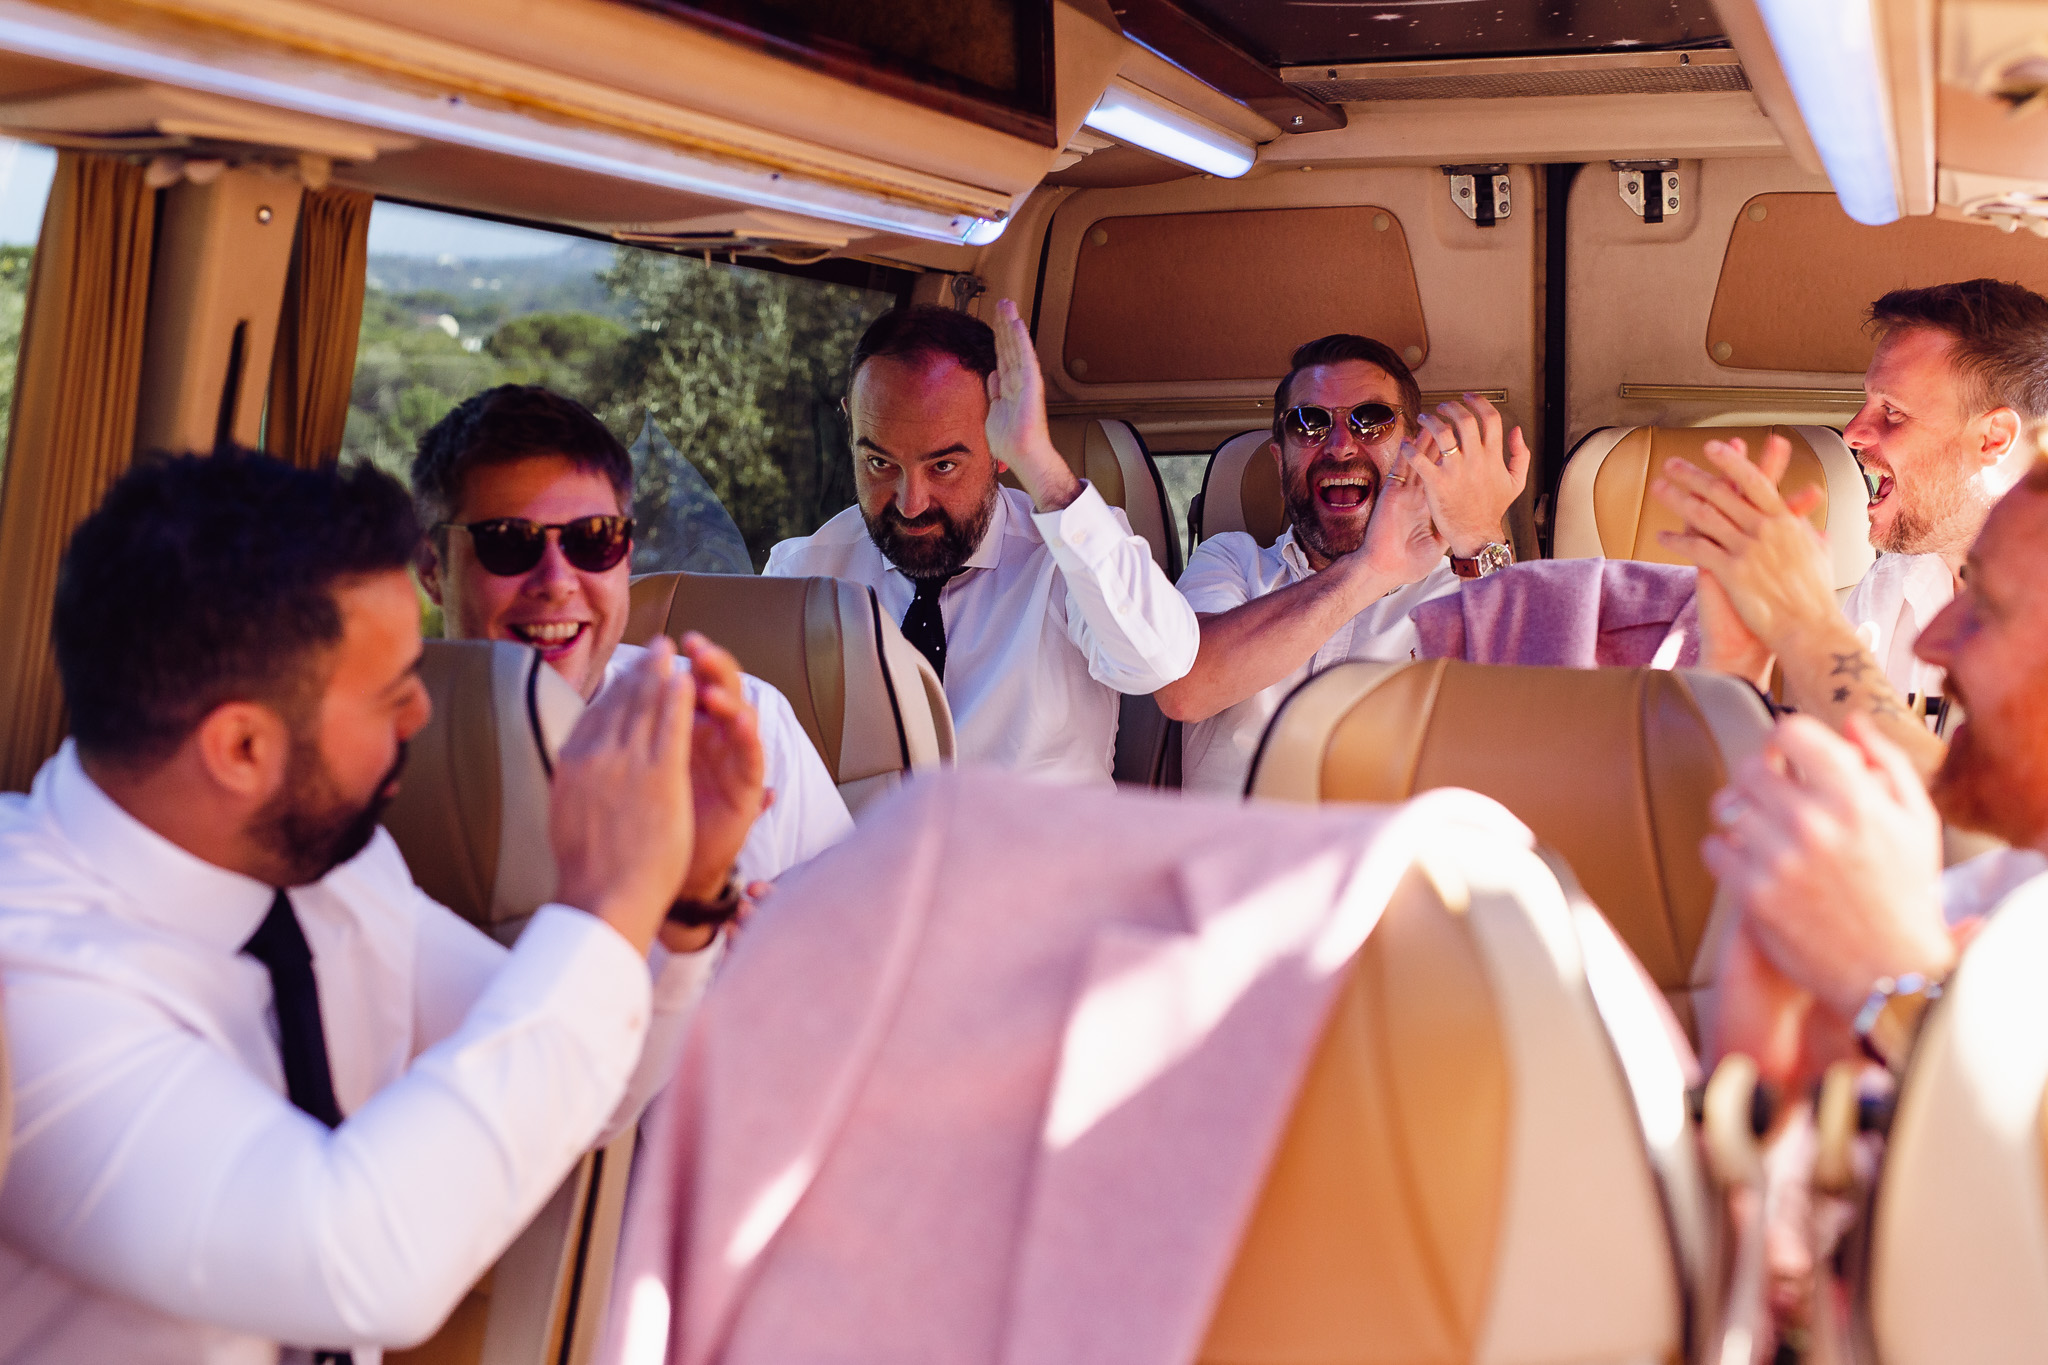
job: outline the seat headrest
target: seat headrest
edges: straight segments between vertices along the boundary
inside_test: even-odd
[[[506,641],[427,641],[419,670],[433,707],[429,723],[411,740],[399,792],[383,816],[415,879],[430,896],[508,944],[531,915],[555,893],[556,873],[548,831],[548,791],[553,756],[583,710],[582,698],[534,650]]]
[[[1708,441],[1740,438],[1746,442],[1752,459],[1759,458],[1771,434],[1787,438],[1793,457],[1778,487],[1786,495],[1807,487],[1821,487],[1828,497],[1810,518],[1828,542],[1837,590],[1855,584],[1875,557],[1868,541],[1867,491],[1854,457],[1838,433],[1827,427],[1778,425],[1750,427],[1616,427],[1597,430],[1583,439],[1568,461],[1557,493],[1554,552],[1556,558],[1611,558],[1682,563],[1657,540],[1657,532],[1681,530],[1680,520],[1650,493],[1650,484],[1667,459],[1677,457],[1713,472],[1703,448]]]
[[[1874,1199],[1868,1294],[1877,1354],[1888,1365],[1933,1365],[1937,1362],[2029,1362],[2048,1359],[2048,1099],[2048,993],[2041,990],[2041,964],[2048,959],[2048,877],[2036,877],[2009,894],[1965,953],[1941,1000],[1930,1010],[1901,1088]]]
[[[1133,531],[1147,541],[1157,565],[1171,578],[1178,578],[1182,560],[1179,534],[1162,478],[1141,436],[1131,424],[1122,420],[1069,417],[1050,419],[1049,431],[1055,446],[1076,476],[1089,480],[1108,504],[1124,511]],[[1004,482],[1020,487],[1012,474],[1004,473]]]
[[[626,639],[637,644],[661,633],[677,640],[694,629],[733,653],[743,669],[780,690],[851,808],[898,781],[903,773],[952,759],[952,719],[938,678],[892,622],[881,615],[870,588],[829,577],[778,578],[672,572],[639,576],[632,583]]]
[[[1575,914],[1539,859],[1520,854],[1488,866],[1450,867],[1434,857],[1410,870],[1352,963],[1307,1072],[1198,1359],[1206,1365],[1288,1362],[1677,1359],[1684,1341],[1679,1271],[1659,1181],[1649,1160],[1637,1106],[1647,1103],[1682,1127],[1684,1080],[1675,1062],[1659,1077],[1622,1073],[1588,988],[1586,959],[1545,945],[1575,940]]]
[[[1721,675],[1689,671],[1515,667],[1436,660],[1401,664],[1340,663],[1292,692],[1267,728],[1249,783],[1250,795],[1290,800],[1390,802],[1436,787],[1467,787],[1499,800],[1567,861],[1588,893],[1691,1029],[1698,999],[1711,985],[1715,931],[1729,920],[1698,849],[1711,827],[1707,804],[1732,767],[1761,747],[1772,721],[1752,687]]]
[[[1201,496],[1200,535],[1202,539],[1224,532],[1248,532],[1263,547],[1272,545],[1287,527],[1287,516],[1277,466],[1267,449],[1273,437],[1269,429],[1243,432],[1220,445],[1207,466]]]

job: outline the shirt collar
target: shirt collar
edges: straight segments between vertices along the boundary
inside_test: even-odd
[[[1312,575],[1315,571],[1308,562],[1290,526],[1279,537],[1272,548],[1287,567],[1296,581]]]
[[[126,902],[112,907],[119,915],[232,952],[238,951],[266,915],[276,893],[272,887],[199,858],[138,821],[95,784],[78,759],[73,741],[67,739],[50,763],[48,804],[58,826],[98,875],[124,893]]]

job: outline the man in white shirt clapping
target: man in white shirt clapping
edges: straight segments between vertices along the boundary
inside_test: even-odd
[[[444,612],[444,632],[452,638],[505,640],[533,647],[587,700],[616,684],[644,654],[641,646],[622,643],[630,607],[633,471],[629,454],[613,434],[582,405],[539,386],[505,385],[473,395],[423,435],[412,468],[415,500],[427,532],[419,563],[421,583]],[[758,715],[769,801],[729,871],[738,888],[773,878],[850,834],[852,821],[831,777],[782,693],[756,677],[741,675],[746,699]],[[733,889],[719,874],[711,885],[689,889],[689,896],[715,902]]]
[[[1502,517],[1525,483],[1530,455],[1518,428],[1505,436],[1498,411],[1474,394],[1423,413],[1419,385],[1399,355],[1379,340],[1339,333],[1299,346],[1276,393],[1271,455],[1278,467],[1290,527],[1268,548],[1244,532],[1211,535],[1191,557],[1178,585],[1200,619],[1200,653],[1191,671],[1157,695],[1163,712],[1185,722],[1183,788],[1225,795],[1241,795],[1260,735],[1288,692],[1311,673],[1346,659],[1406,661],[1421,642],[1408,614],[1424,601],[1455,591],[1461,577],[1483,577],[1512,561],[1501,531]]]
[[[811,535],[777,544],[764,571],[771,576],[833,576],[867,585],[939,674],[954,717],[960,758],[1059,780],[1105,782],[1111,775],[1120,694],[1148,694],[1184,674],[1196,655],[1195,617],[1118,510],[1069,469],[1048,436],[1043,383],[1029,331],[1005,299],[994,327],[956,311],[926,306],[891,311],[873,323],[855,348],[847,403],[859,500]],[[1017,476],[1022,492],[998,485],[1003,468]]]
[[[418,891],[377,814],[396,789],[406,741],[428,721],[411,561],[419,534],[406,491],[376,470],[302,471],[257,455],[147,461],[122,479],[73,537],[60,572],[52,631],[73,733],[24,795],[0,795],[0,987],[13,1072],[14,1152],[0,1191],[0,1359],[18,1362],[134,1361],[377,1360],[381,1348],[424,1339],[551,1194],[581,1152],[628,1123],[667,1074],[710,961],[710,931],[663,924],[680,886],[730,862],[761,799],[759,745],[731,657],[693,639],[686,672],[664,642],[585,714],[556,760],[550,811],[560,892],[507,951]]]

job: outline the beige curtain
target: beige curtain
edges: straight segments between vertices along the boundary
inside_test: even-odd
[[[373,196],[341,188],[305,192],[273,361],[265,440],[270,455],[308,469],[338,459],[349,403],[366,284],[368,227]]]
[[[103,155],[61,152],[31,273],[17,367],[4,481],[0,481],[0,582],[7,585],[7,609],[0,613],[0,788],[24,791],[38,767],[61,743],[66,723],[49,633],[58,564],[71,532],[132,462],[153,238],[155,193],[145,188],[142,167]]]

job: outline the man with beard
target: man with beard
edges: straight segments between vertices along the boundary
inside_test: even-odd
[[[423,588],[442,609],[448,638],[505,640],[533,648],[588,701],[631,674],[645,650],[623,641],[630,605],[634,473],[629,453],[586,407],[539,386],[504,385],[472,395],[423,434],[411,467],[416,508],[427,529],[416,563]],[[706,884],[686,889],[689,897],[716,904],[739,888],[774,878],[852,833],[852,820],[827,770],[784,695],[755,676],[742,674],[743,695],[758,719],[768,806],[748,830],[731,868],[709,868]]]
[[[1866,716],[1849,716],[1844,738],[1810,717],[1786,717],[1762,753],[1744,763],[1713,801],[1716,830],[1702,846],[1707,865],[1743,912],[1742,931],[1731,938],[1716,1051],[1746,1051],[1781,1082],[1812,1074],[1861,1043],[1895,1068],[1902,1065],[1922,1014],[1957,960],[1960,932],[2018,884],[2048,869],[2048,585],[2048,464],[2039,463],[1993,509],[1964,566],[1960,591],[1917,639],[1920,658],[1946,672],[1947,687],[1967,710],[1927,791],[1906,752],[1889,742]],[[2005,839],[2012,847],[1943,872],[1940,818]]]
[[[411,561],[418,533],[406,491],[374,469],[301,471],[258,455],[147,460],[118,481],[72,538],[60,570],[52,629],[72,733],[26,794],[0,797],[0,970],[16,1112],[12,1161],[0,1190],[0,1359],[20,1362],[277,1360],[362,1360],[426,1337],[550,1195],[583,1151],[628,1122],[667,1074],[711,961],[701,950],[709,933],[663,923],[705,846],[730,845],[760,799],[758,745],[731,658],[694,640],[686,673],[666,643],[582,718],[554,764],[550,822],[559,891],[509,952],[420,893],[376,814],[394,792],[405,744],[428,720]]]
[[[1157,696],[1166,715],[1185,721],[1183,788],[1240,795],[1262,731],[1289,691],[1311,673],[1347,659],[1408,660],[1421,641],[1408,615],[1420,603],[1456,590],[1461,578],[1485,576],[1512,561],[1501,535],[1502,517],[1525,483],[1530,454],[1517,427],[1504,440],[1500,415],[1475,394],[1423,413],[1419,386],[1398,353],[1378,340],[1338,333],[1298,347],[1276,392],[1271,452],[1279,470],[1290,526],[1270,548],[1243,532],[1211,536],[1191,556],[1179,586],[1201,621],[1200,653],[1192,670]]]
[[[955,720],[958,756],[1060,781],[1109,781],[1121,694],[1148,694],[1186,673],[1198,647],[1195,617],[1123,516],[1069,469],[1048,436],[1043,384],[1029,331],[1005,299],[995,328],[953,310],[926,306],[891,311],[871,324],[854,351],[847,404],[859,501],[809,536],[777,544],[764,571],[771,576],[827,575],[866,584],[940,675]],[[1000,487],[997,474],[1013,472],[1023,491]]]
[[[1925,768],[1938,758],[1897,701],[1942,694],[1941,669],[1914,656],[1914,640],[1955,593],[1955,577],[1990,508],[2024,473],[2031,452],[2021,433],[2048,413],[2048,300],[2011,283],[1980,279],[1886,294],[1870,310],[1879,343],[1865,377],[1866,401],[1843,433],[1870,483],[1870,542],[1881,554],[1838,611],[1819,542],[1804,517],[1823,496],[1817,488],[1786,501],[1776,489],[1791,452],[1782,438],[1772,438],[1753,472],[1744,442],[1708,443],[1707,454],[1725,476],[1720,478],[1685,461],[1669,461],[1652,491],[1686,522],[1686,533],[1664,533],[1663,542],[1701,567],[1709,663],[1760,681],[1777,661],[1790,703],[1837,725],[1852,711],[1869,714]]]

